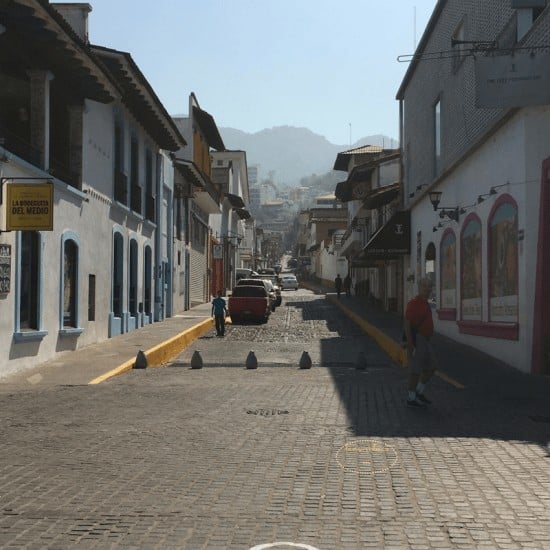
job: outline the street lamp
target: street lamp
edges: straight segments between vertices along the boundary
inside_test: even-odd
[[[459,221],[459,216],[465,212],[465,210],[458,207],[440,207],[439,204],[442,196],[442,192],[438,191],[430,191],[429,194],[429,198],[434,210],[435,211],[440,210],[439,218],[447,217],[457,222]]]

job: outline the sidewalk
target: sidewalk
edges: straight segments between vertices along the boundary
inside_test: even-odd
[[[175,356],[190,343],[213,327],[210,303],[204,303],[176,316],[80,349],[68,352],[50,361],[41,364],[35,368],[27,369],[0,379],[0,385],[40,385],[49,386],[66,385],[75,386],[99,383],[111,377],[132,369],[139,350],[145,352],[148,366],[158,366]]]
[[[496,394],[502,392],[524,396],[517,398],[538,401],[545,410],[544,414],[548,416],[548,408],[544,403],[544,393],[550,389],[550,377],[537,376],[524,373],[481,351],[458,342],[435,332],[433,342],[437,352],[440,366],[436,372],[436,376],[460,390],[467,388],[474,388],[479,396]],[[406,353],[402,346],[403,319],[400,315],[386,311],[369,304],[366,297],[353,295],[348,298],[343,292],[339,300],[334,289],[309,281],[300,284],[319,294],[325,294],[327,299],[337,305],[372,337],[397,364],[406,366]]]

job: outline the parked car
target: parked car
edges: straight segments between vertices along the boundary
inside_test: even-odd
[[[272,282],[276,295],[276,305],[277,307],[281,305],[282,301],[280,278],[278,276],[262,275],[251,276],[250,278],[267,280]]]
[[[237,285],[233,289],[228,301],[228,310],[233,324],[247,320],[255,320],[264,323],[268,321],[271,311],[271,300],[264,286],[256,285]]]
[[[269,296],[270,302],[270,307],[272,311],[275,311],[277,304],[277,299],[276,292],[271,281],[261,278],[244,278],[237,281],[237,286],[245,285],[250,286],[260,286],[264,287]]]
[[[238,281],[242,278],[246,278],[257,275],[257,272],[249,268],[237,268],[236,271],[236,280]]]
[[[281,285],[283,290],[290,290],[288,289],[298,290],[299,286],[298,281],[295,275],[293,274],[286,273],[282,275],[281,280]]]

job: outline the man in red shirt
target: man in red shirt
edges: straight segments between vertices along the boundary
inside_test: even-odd
[[[428,300],[432,291],[432,281],[428,278],[421,278],[418,283],[418,295],[407,303],[405,317],[405,329],[409,371],[407,406],[416,408],[425,406],[432,403],[424,394],[426,385],[435,372],[437,364],[437,358],[431,340],[434,329],[432,314]]]

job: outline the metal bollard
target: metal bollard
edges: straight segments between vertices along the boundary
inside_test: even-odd
[[[307,351],[303,351],[299,364],[300,369],[310,369],[312,366],[312,361],[310,356],[308,352]]]
[[[257,369],[258,367],[258,362],[256,357],[254,351],[250,351],[246,359],[246,369]]]
[[[192,356],[191,361],[191,368],[194,369],[201,369],[203,366],[203,361],[199,351],[195,350]]]

